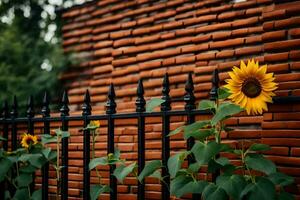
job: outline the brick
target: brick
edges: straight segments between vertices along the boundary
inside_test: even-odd
[[[291,48],[295,48],[299,46],[300,44],[300,39],[293,39],[295,40],[290,40],[282,41],[267,43],[264,44],[264,49],[267,51],[273,51],[285,49],[291,50]]]
[[[216,58],[218,59],[222,58],[226,58],[233,57],[235,52],[233,51],[235,50],[224,50],[216,53]]]
[[[289,57],[292,59],[299,59],[300,57],[300,50],[292,50],[291,52],[290,50]]]
[[[264,55],[264,58],[265,62],[271,62],[280,61],[284,61],[288,60],[289,54],[288,52],[286,52],[282,53],[270,54]]]
[[[217,53],[213,52],[211,53],[202,53],[197,55],[196,58],[198,60],[211,60],[215,58],[216,54]]]
[[[295,156],[299,157],[300,155],[300,148],[291,148],[291,156]]]
[[[235,55],[251,55],[261,53],[263,51],[261,46],[254,46],[252,47],[248,47],[240,48],[235,50]]]
[[[231,31],[224,31],[222,32],[217,32],[212,34],[212,39],[215,40],[227,39],[228,38],[231,36]]]
[[[130,64],[135,63],[137,59],[134,57],[129,57],[131,58],[126,58],[117,60],[113,60],[112,63],[113,66],[120,66]]]
[[[214,49],[217,48],[222,48],[234,46],[241,45],[244,43],[244,38],[238,38],[236,39],[231,39],[223,41],[211,42],[210,44],[210,48]]]
[[[136,45],[146,43],[153,42],[160,39],[160,35],[159,34],[155,35],[149,36],[137,38],[135,39],[135,43]]]
[[[282,9],[280,10],[276,10],[269,12],[263,12],[262,16],[265,21],[271,20],[275,19],[276,20],[280,18],[284,18],[286,15],[286,10]]]
[[[294,38],[299,38],[300,36],[300,28],[293,28],[295,29],[290,29],[288,32],[289,35]]]
[[[274,27],[277,28],[284,28],[292,26],[299,26],[300,24],[300,17],[292,17],[287,19],[275,21]]]
[[[236,20],[232,23],[232,27],[242,27],[246,26],[253,25],[259,22],[259,18],[257,17],[254,17],[250,18],[238,20]]]
[[[300,68],[300,62],[295,62],[291,64],[290,69],[293,70],[299,70]]]
[[[268,72],[288,72],[289,70],[289,64],[285,63],[287,64],[282,64],[268,65],[267,73]]]
[[[234,18],[237,18],[244,15],[245,13],[245,11],[244,10],[240,10],[240,11],[227,12],[219,14],[218,16],[218,20],[226,20]]]
[[[274,41],[279,40],[286,39],[286,31],[284,30],[279,30],[281,31],[277,31],[267,32],[262,34],[262,40],[265,41]]]

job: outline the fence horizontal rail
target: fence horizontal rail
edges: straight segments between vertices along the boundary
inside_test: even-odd
[[[209,111],[197,110],[196,108],[194,92],[194,86],[191,73],[189,73],[185,88],[186,93],[183,98],[177,98],[176,101],[185,101],[185,106],[184,110],[171,110],[171,102],[175,102],[169,95],[170,90],[169,83],[169,79],[167,74],[165,75],[162,86],[162,98],[164,101],[160,107],[160,111],[146,112],[145,106],[144,91],[142,80],[138,81],[136,105],[136,112],[124,113],[116,113],[117,104],[115,101],[115,93],[113,84],[109,85],[108,100],[106,106],[106,114],[92,115],[91,110],[92,110],[89,92],[88,89],[83,100],[82,111],[82,115],[72,116],[69,115],[69,102],[67,92],[64,92],[61,103],[60,116],[50,116],[49,101],[47,92],[43,99],[43,106],[41,110],[41,116],[35,116],[33,101],[32,97],[29,98],[27,108],[26,117],[19,117],[18,112],[18,105],[16,97],[14,97],[11,112],[9,110],[7,101],[4,102],[2,110],[0,114],[0,124],[2,125],[3,137],[7,139],[10,130],[12,149],[16,149],[18,144],[17,135],[17,123],[27,123],[29,133],[34,134],[34,122],[44,122],[44,134],[50,134],[50,122],[62,122],[62,129],[67,132],[70,121],[82,121],[85,127],[91,120],[105,120],[108,122],[107,127],[108,136],[107,145],[107,153],[114,153],[114,135],[115,119],[137,119],[138,135],[138,173],[140,173],[145,163],[145,118],[150,117],[160,117],[162,120],[162,162],[165,166],[170,156],[170,144],[169,137],[164,137],[170,133],[170,117],[175,116],[186,116],[186,123],[191,125],[195,120],[195,116],[211,114]],[[90,173],[88,167],[90,160],[90,132],[86,129],[83,134],[84,138],[83,159],[84,157],[83,199],[90,200],[89,192],[90,188]],[[64,200],[68,199],[68,141],[66,137],[62,142],[62,163],[64,167],[62,171],[61,193]],[[42,171],[42,187],[43,191],[42,198],[44,200],[48,199],[49,165],[45,165]],[[214,101],[217,97],[217,93],[219,86],[218,70],[214,70],[212,77],[212,88],[210,92],[210,99]],[[112,189],[110,193],[110,200],[117,200],[117,183],[116,178],[112,176],[115,166],[110,166],[110,186]],[[289,103],[300,102],[300,97],[290,96],[286,97],[273,97],[274,103]],[[162,185],[162,195],[163,199],[169,199],[170,195],[168,189],[170,186],[170,182],[168,178]],[[145,195],[145,185],[142,183],[138,183],[138,199],[144,199]],[[168,177],[168,168],[162,167],[162,177]],[[187,149],[190,150],[194,143],[192,139],[187,140]],[[8,150],[8,141],[3,143],[4,150]],[[199,199],[199,196],[193,194],[193,200]],[[187,161],[191,163],[195,162],[192,158]]]

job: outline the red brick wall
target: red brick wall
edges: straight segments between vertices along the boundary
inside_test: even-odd
[[[94,114],[103,112],[109,83],[114,82],[116,89],[118,112],[134,111],[135,105],[137,80],[144,78],[145,94],[147,98],[161,95],[162,76],[167,72],[170,74],[171,96],[176,98],[184,96],[184,85],[188,72],[194,72],[194,77],[196,96],[198,100],[207,98],[211,85],[211,73],[216,67],[221,71],[220,76],[222,81],[228,77],[227,71],[235,65],[239,65],[241,59],[255,58],[262,64],[268,64],[268,72],[274,72],[279,88],[276,94],[280,96],[295,95],[300,95],[300,1],[249,0],[245,2],[237,3],[221,0],[192,1],[186,0],[163,0],[159,1],[143,0],[128,1],[116,0],[99,0],[66,10],[63,14],[64,25],[63,30],[63,44],[66,52],[75,52],[75,56],[80,58],[80,63],[73,66],[61,77],[69,91],[71,107],[74,112],[79,114],[85,90],[90,89]],[[223,136],[229,142],[234,144],[243,139],[257,140],[272,146],[272,150],[266,154],[279,165],[279,170],[294,176],[297,184],[289,189],[300,199],[300,104],[292,104],[276,105],[270,105],[269,111],[260,116],[248,116],[242,115],[229,120],[228,124],[236,126],[237,130]],[[75,198],[79,196],[80,192],[78,188],[82,189],[82,135],[74,128],[73,134],[79,137],[72,137],[70,146],[71,150],[70,195]],[[117,121],[116,138],[117,145],[124,153],[123,158],[135,160],[137,156],[136,149],[137,133],[135,120]],[[147,151],[146,155],[147,159],[160,158],[160,150],[161,126],[158,119],[151,118],[146,120],[151,124],[147,125],[146,142]],[[135,194],[123,195],[136,191],[136,181],[132,178],[128,178],[123,185],[119,185],[120,199],[135,199]],[[148,199],[160,199],[159,187],[154,180],[148,180],[146,195]],[[104,124],[97,146],[99,155],[104,155],[106,150],[106,129]],[[171,145],[174,150],[186,147],[185,143],[178,137],[172,141]],[[184,118],[178,117],[173,119],[172,129],[183,123]],[[183,102],[173,104],[173,109],[183,108]],[[105,177],[107,173],[103,171]]]

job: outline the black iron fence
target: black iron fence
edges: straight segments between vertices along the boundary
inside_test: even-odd
[[[169,94],[170,93],[168,74],[164,76],[162,87],[162,98],[164,101],[161,105],[161,112],[146,112],[145,106],[146,102],[144,98],[144,90],[142,80],[138,81],[137,91],[136,108],[136,112],[130,113],[116,113],[116,109],[117,105],[115,101],[115,93],[113,83],[109,87],[108,98],[106,106],[106,114],[100,115],[90,115],[92,110],[89,92],[87,89],[84,98],[81,116],[69,116],[69,103],[67,91],[63,93],[59,117],[50,117],[49,98],[46,92],[43,99],[43,105],[41,111],[42,117],[35,117],[33,98],[30,96],[27,107],[26,117],[18,117],[18,106],[16,97],[14,97],[10,113],[7,101],[4,102],[0,118],[0,125],[2,125],[3,137],[7,139],[10,133],[12,135],[10,140],[3,143],[3,148],[7,150],[9,141],[11,142],[11,150],[17,149],[17,123],[27,123],[28,133],[34,134],[35,126],[35,122],[42,122],[44,126],[43,130],[43,134],[50,134],[50,122],[61,122],[63,132],[68,130],[70,121],[83,121],[85,127],[92,120],[107,120],[108,123],[107,128],[108,132],[107,145],[107,153],[114,153],[115,144],[114,143],[114,135],[115,119],[128,119],[132,118],[137,119],[138,135],[138,173],[140,173],[145,165],[145,117],[162,117],[162,162],[163,166],[167,166],[167,162],[170,156],[170,144],[169,137],[163,137],[168,135],[170,131],[170,116],[186,116],[187,124],[194,123],[196,115],[209,114],[207,111],[200,111],[196,109],[194,91],[194,86],[191,72],[186,82],[185,89],[185,94],[183,99],[185,103],[185,110],[171,111],[171,104],[172,100]],[[90,131],[85,129],[83,135],[84,139],[83,156],[84,162],[83,167],[84,171],[83,186],[83,198],[86,200],[90,199],[89,193],[90,189],[90,173],[89,169],[90,155]],[[61,199],[65,200],[68,199],[68,138],[62,138],[62,155],[61,160],[63,168],[61,172]],[[48,199],[48,195],[49,165],[46,164],[42,169],[42,200]],[[168,175],[168,171],[166,167],[162,167],[162,177],[166,177],[162,185],[162,199],[169,199],[170,195],[169,190],[170,180]],[[112,189],[110,193],[110,200],[117,200],[117,179],[112,175],[116,166],[112,165],[110,168],[110,188]],[[214,70],[212,77],[212,88],[210,92],[210,99],[214,101],[217,97],[217,92],[219,85],[219,80],[218,71]],[[299,97],[279,97],[274,99],[274,103],[285,103],[300,102]],[[138,185],[137,199],[142,200],[145,196],[145,184],[139,182]],[[194,143],[193,139],[189,139],[186,147],[190,150]],[[195,194],[192,199],[200,199]],[[189,162],[194,162],[193,158],[189,158]]]

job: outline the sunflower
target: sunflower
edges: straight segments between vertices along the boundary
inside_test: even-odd
[[[267,102],[272,103],[272,96],[276,96],[273,92],[277,87],[277,83],[274,82],[275,78],[273,77],[273,73],[266,73],[267,69],[266,65],[259,67],[258,60],[256,63],[252,58],[251,62],[249,59],[247,65],[241,60],[240,68],[234,66],[232,71],[229,73],[230,79],[225,80],[227,84],[224,87],[228,89],[231,94],[229,98],[235,103],[246,109],[247,115],[254,114],[262,114],[263,110],[267,111]]]
[[[93,120],[90,122],[90,126],[94,126],[98,128],[100,127],[100,121],[98,120]]]
[[[34,145],[38,143],[38,141],[37,136],[34,136],[30,134],[24,133],[22,137],[21,144],[22,147],[27,149],[28,147],[29,149],[30,145]]]

